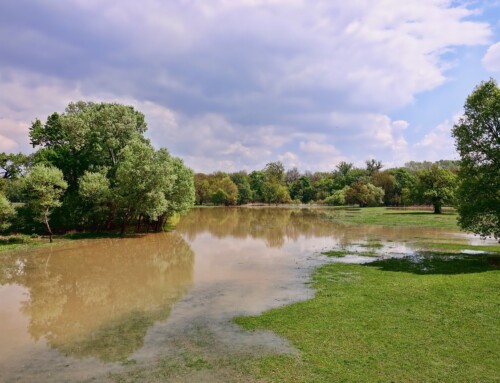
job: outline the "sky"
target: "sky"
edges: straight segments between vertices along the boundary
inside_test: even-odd
[[[18,0],[0,2],[0,152],[31,152],[28,133],[31,122],[38,118],[43,121],[54,112],[62,113],[70,101],[120,102],[132,106],[145,114],[148,125],[147,135],[156,147],[165,147],[197,172],[229,171],[262,169],[268,162],[281,161],[287,169],[297,167],[302,171],[331,171],[342,160],[362,167],[367,159],[381,160],[385,167],[400,166],[409,161],[458,159],[450,129],[461,115],[466,98],[481,81],[500,78],[500,0],[349,0],[140,0]]]

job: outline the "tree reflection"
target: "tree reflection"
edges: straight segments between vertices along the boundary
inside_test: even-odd
[[[365,225],[344,225],[332,221],[327,214],[335,214],[334,210],[299,208],[279,208],[271,207],[243,208],[210,208],[193,209],[187,216],[183,217],[177,227],[177,231],[185,235],[190,240],[194,240],[197,235],[206,232],[218,238],[230,237],[243,239],[250,238],[264,240],[268,247],[281,248],[287,239],[297,241],[300,237],[311,238],[322,238],[327,237],[336,239],[341,246],[346,246],[358,241],[363,241],[370,237],[376,237],[382,240],[387,239],[396,241],[413,238],[417,235],[435,237],[439,236],[438,230],[427,229]],[[352,212],[341,212],[337,214],[356,214]]]
[[[49,345],[68,355],[80,358],[92,356],[104,361],[122,361],[142,346],[148,328],[156,321],[163,321],[169,316],[171,307],[188,290],[193,278],[194,254],[188,244],[177,233],[166,234],[162,233],[136,238],[78,241],[65,247],[46,249],[30,253],[7,255],[0,260],[0,284],[13,283],[22,285],[29,290],[29,299],[22,303],[22,312],[29,317],[29,333],[36,341],[44,336]]]

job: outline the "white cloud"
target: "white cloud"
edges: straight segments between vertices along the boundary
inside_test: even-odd
[[[457,153],[455,149],[455,142],[451,135],[451,131],[455,122],[459,120],[459,114],[451,120],[445,120],[428,133],[423,136],[421,140],[414,144],[412,150],[412,159],[416,161],[421,161],[426,160],[431,161],[435,161],[443,159],[457,159]]]
[[[488,71],[495,72],[500,72],[500,42],[497,42],[489,47],[485,55],[482,60],[483,65]]]
[[[1,134],[0,135],[0,152],[5,152],[9,153],[14,151],[17,150],[18,146],[17,142]],[[0,126],[2,125],[2,121],[0,119]]]

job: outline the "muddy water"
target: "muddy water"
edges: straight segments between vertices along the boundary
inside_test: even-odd
[[[321,210],[262,208],[222,209],[196,209],[181,220],[175,232],[147,235],[123,239],[82,240],[29,251],[0,254],[0,382],[48,382],[100,380],[122,372],[131,365],[147,367],[156,360],[192,350],[213,354],[280,352],[295,352],[285,341],[268,332],[245,333],[229,321],[236,315],[260,313],[264,310],[311,296],[313,292],[306,285],[311,269],[327,260],[320,252],[334,248],[348,249],[354,254],[342,261],[367,261],[365,249],[371,249],[369,255],[406,254],[413,251],[411,243],[414,238],[449,239],[457,235],[445,231],[365,226],[342,226],[325,220]]]

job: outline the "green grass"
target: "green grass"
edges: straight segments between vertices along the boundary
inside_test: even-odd
[[[472,245],[456,243],[450,243],[428,242],[417,242],[416,245],[422,248],[429,249],[442,250],[459,251],[468,250],[481,251],[495,253],[500,253],[500,245]]]
[[[333,264],[322,267],[315,272],[313,287],[318,291],[313,299],[266,312],[260,316],[236,318],[236,322],[248,330],[269,329],[286,338],[300,351],[300,356],[275,355],[262,358],[245,366],[255,377],[271,382],[498,382],[500,378],[499,346],[500,328],[500,272],[495,265],[500,258],[491,259],[484,255],[472,256],[449,253],[426,252],[415,258],[383,260],[364,265]]]
[[[330,250],[332,251],[327,251],[320,253],[329,257],[333,257],[340,258],[344,257],[350,253],[348,251],[340,250]]]
[[[327,217],[332,220],[337,222],[351,224],[361,224],[406,227],[439,228],[458,231],[457,220],[458,214],[455,212],[447,212],[440,214],[435,214],[431,211],[397,210],[387,209],[383,207],[370,207],[361,209],[334,209],[327,213]]]
[[[10,251],[14,251],[32,248],[49,244],[49,239],[42,239],[38,237],[32,238],[26,235],[10,235],[0,237],[0,253]]]

